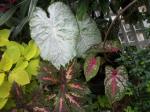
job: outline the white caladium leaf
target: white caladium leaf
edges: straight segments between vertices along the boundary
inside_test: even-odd
[[[88,17],[83,18],[85,19],[79,20],[78,21],[79,28],[80,32],[80,39],[78,41],[77,48],[77,52],[78,56],[84,56],[85,52],[91,47],[96,44],[97,44],[101,42],[101,34],[99,30],[96,25],[95,21],[91,18],[87,16]]]
[[[120,100],[124,97],[126,89],[128,85],[127,82],[128,80],[128,76],[126,70],[124,66],[121,66],[116,69],[115,69],[111,67],[107,66],[105,69],[106,77],[104,82],[105,86],[105,93],[111,103],[113,103]]]
[[[68,6],[61,2],[56,2],[54,3],[48,7],[48,11],[49,17],[47,16],[46,12],[41,9],[42,8],[37,7],[33,13],[32,17],[30,21],[31,36],[35,41],[38,45],[40,49],[41,53],[41,57],[45,60],[51,61],[52,64],[58,69],[59,69],[61,65],[64,66],[72,59],[76,56],[76,41],[78,37],[79,31],[75,16],[73,14],[69,8]]]

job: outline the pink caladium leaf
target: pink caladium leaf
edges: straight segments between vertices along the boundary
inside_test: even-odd
[[[128,76],[126,70],[124,66],[121,66],[115,69],[109,66],[108,65],[105,69],[106,76],[104,84],[105,84],[105,93],[108,98],[109,99],[111,103],[113,103],[120,100],[124,97],[126,89],[128,85],[127,86]]]
[[[88,57],[87,58],[84,64],[84,73],[86,80],[87,81],[91,80],[94,76],[95,77],[98,71],[100,66],[102,63],[101,64],[102,60],[101,57],[90,56]]]

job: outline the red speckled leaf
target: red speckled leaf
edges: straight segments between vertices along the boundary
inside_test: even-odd
[[[124,97],[125,93],[124,95],[127,85],[127,81],[128,79],[126,71],[124,67],[122,66],[121,66],[116,69],[111,68],[113,67],[108,67],[108,65],[105,69],[106,74],[105,83],[104,81],[105,87],[105,93],[108,98],[109,99],[111,103],[113,103],[120,100]]]

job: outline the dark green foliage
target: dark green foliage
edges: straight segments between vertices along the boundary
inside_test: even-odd
[[[130,86],[133,92],[131,103],[131,105],[137,108],[138,110],[138,112],[148,112],[148,111],[150,107],[150,95],[148,91],[147,92],[147,87],[150,80],[150,62],[150,50],[149,48],[145,49],[141,49],[137,50],[134,48],[126,48],[124,52],[121,56],[121,64],[123,64],[128,69],[129,77],[131,83]],[[135,103],[132,103],[133,102]]]

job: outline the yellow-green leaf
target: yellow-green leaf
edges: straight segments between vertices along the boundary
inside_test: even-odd
[[[0,98],[0,109],[2,109],[5,105],[7,102],[8,98]]]
[[[11,58],[8,58],[10,57],[6,54],[5,53],[2,57],[2,58],[0,62],[0,71],[9,71],[11,68],[13,64],[13,62]]]
[[[25,49],[24,56],[26,59],[26,60],[30,60],[32,58],[36,55],[38,49],[36,43],[35,45],[34,41],[31,40],[28,45]]]
[[[26,69],[27,72],[32,75],[37,75],[39,66],[39,59],[33,59],[35,60],[31,60],[29,63],[28,67]]]
[[[27,84],[30,83],[30,79],[28,73],[24,70],[14,70],[16,71],[12,71],[9,76],[8,79],[10,83],[13,83],[14,81],[20,85],[22,85],[22,86]]]
[[[12,85],[8,82],[7,81],[3,82],[3,83],[0,87],[0,98],[4,98],[8,97],[10,92],[11,86]]]
[[[25,50],[24,46],[14,41],[9,41],[9,44],[8,42],[7,47],[13,46],[17,46],[19,48],[21,55],[24,53],[24,48]]]
[[[9,35],[10,35],[10,30],[6,29],[2,29],[4,30],[0,30],[0,46],[3,46],[7,44]]]
[[[24,70],[28,65],[28,61],[25,61],[21,58],[20,58],[17,63],[14,69],[12,70],[15,71],[20,70]]]
[[[3,83],[5,78],[5,73],[0,73],[0,87]]]
[[[10,34],[10,30],[8,29],[2,29],[4,30],[0,30],[0,38],[4,38],[8,40],[8,38]]]
[[[19,48],[16,46],[10,46],[8,47],[7,48],[7,49],[4,54],[6,54],[10,57],[8,58],[11,58],[13,62],[13,64],[17,62],[19,59],[21,54]]]

